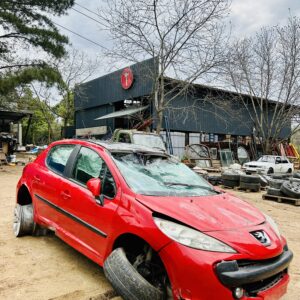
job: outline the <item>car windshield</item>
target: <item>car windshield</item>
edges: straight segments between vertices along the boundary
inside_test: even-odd
[[[136,133],[134,134],[133,135],[133,140],[134,144],[142,145],[144,146],[162,149],[166,151],[164,143],[161,137],[157,135]]]
[[[135,193],[144,195],[167,196],[177,196],[181,197],[188,196],[199,196],[214,195],[218,193],[202,178],[183,164],[171,158],[139,153],[114,153],[113,156],[114,160],[126,182]]]
[[[274,163],[275,161],[275,160],[274,156],[271,156],[265,155],[263,156],[258,159],[258,161],[263,162]]]

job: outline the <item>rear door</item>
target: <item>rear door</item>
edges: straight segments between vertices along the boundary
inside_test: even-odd
[[[44,164],[40,164],[39,167],[34,169],[33,180],[33,192],[35,199],[35,209],[39,217],[42,221],[48,225],[53,225],[55,228],[58,220],[58,215],[57,206],[59,202],[60,194],[60,189],[63,179],[65,175],[67,163],[71,155],[75,149],[75,145],[65,144],[53,146],[49,151]]]
[[[60,198],[60,206],[65,210],[66,214],[61,215],[60,221],[61,227],[68,232],[68,234],[79,242],[95,254],[102,257],[106,246],[106,239],[112,228],[112,220],[119,203],[120,193],[116,187],[116,181],[112,175],[104,160],[97,151],[87,147],[82,146],[74,162],[72,170],[69,174],[69,180],[64,180],[61,189],[61,193],[69,195],[67,199]],[[100,178],[102,183],[102,193],[104,196],[104,205],[102,206],[96,202],[96,200],[90,191],[86,187],[87,181],[92,178]]]

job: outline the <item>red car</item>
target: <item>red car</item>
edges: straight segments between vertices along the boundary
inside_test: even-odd
[[[157,150],[132,144],[108,143],[99,141],[66,140],[53,143],[31,163],[24,168],[23,174],[17,186],[17,202],[15,211],[14,230],[16,236],[35,234],[42,228],[54,231],[56,235],[76,249],[103,267],[105,274],[117,292],[126,300],[185,299],[207,300],[248,299],[279,299],[286,291],[289,279],[288,268],[293,256],[287,245],[286,240],[280,234],[274,221],[246,202],[213,187],[187,167],[166,154]]]

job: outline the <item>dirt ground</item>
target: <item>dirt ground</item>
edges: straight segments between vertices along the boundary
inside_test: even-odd
[[[101,268],[54,236],[40,237],[29,237],[15,238],[12,232],[13,209],[15,201],[15,188],[22,171],[22,167],[0,167],[0,299],[16,300],[21,299],[41,300],[45,299],[58,300],[64,299],[103,300],[111,299],[118,300],[122,299],[116,296],[110,285],[105,278]],[[282,204],[275,202],[262,200],[260,193],[231,192],[253,204],[274,218],[280,226],[281,231],[287,239],[289,246],[294,251],[294,259],[290,268],[291,280],[288,292],[283,300],[295,300],[300,299],[300,208],[289,204]]]

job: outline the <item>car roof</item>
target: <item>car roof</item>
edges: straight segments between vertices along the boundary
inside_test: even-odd
[[[77,144],[87,143],[85,142],[90,143],[98,145],[106,149],[110,152],[116,153],[117,152],[128,152],[137,153],[135,152],[147,153],[155,155],[164,156],[169,156],[163,149],[161,150],[157,148],[153,148],[141,145],[136,144],[126,143],[115,142],[108,140],[108,141],[92,139],[72,139],[70,140],[66,139],[58,142],[58,144],[62,143],[63,144],[71,142]]]

